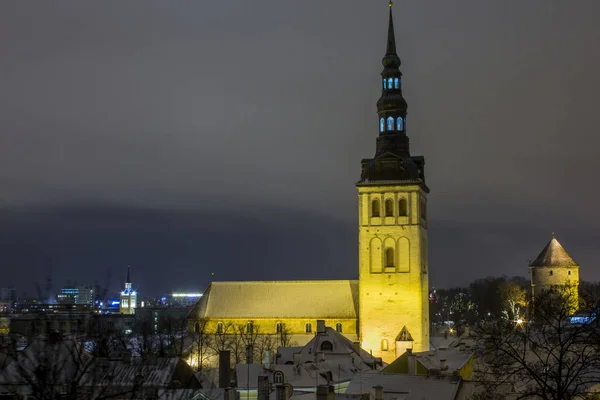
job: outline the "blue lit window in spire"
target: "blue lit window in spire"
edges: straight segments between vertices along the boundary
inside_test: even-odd
[[[385,78],[383,80],[383,89],[387,89],[387,87],[386,82],[387,82]]]
[[[380,121],[380,132],[384,132],[385,128],[385,123],[384,118],[381,118]]]
[[[399,131],[403,131],[404,129],[402,128],[404,128],[403,124],[403,120],[400,116],[397,120],[397,130]]]
[[[400,85],[399,78],[394,78],[394,87],[395,89],[399,89],[400,87]]]
[[[390,116],[390,117],[387,118],[387,130],[389,131],[393,131],[394,129],[394,118]]]
[[[393,78],[388,78],[388,89],[392,89],[393,87]]]

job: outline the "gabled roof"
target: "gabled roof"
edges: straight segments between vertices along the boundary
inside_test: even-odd
[[[358,281],[340,280],[316,280],[312,281],[273,281],[227,282],[212,282],[198,302],[190,312],[189,318],[218,318],[227,319],[246,318],[250,319],[257,318],[296,318],[319,319],[337,318],[342,319],[356,319],[358,304]]]
[[[554,236],[534,261],[529,265],[532,267],[578,267],[578,265],[570,256]]]

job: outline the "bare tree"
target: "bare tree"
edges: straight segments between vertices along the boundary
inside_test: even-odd
[[[217,338],[223,338],[223,334],[219,333],[212,335],[208,334],[206,328],[207,323],[205,319],[199,319],[194,324],[194,331],[190,333],[192,340],[192,347],[190,353],[190,358],[191,364],[196,366],[196,371],[201,371],[205,361],[208,357],[213,344]],[[214,351],[218,354],[218,350],[223,350],[227,349],[227,341],[220,340],[218,345],[222,346]]]
[[[572,318],[573,306],[576,296],[572,286],[558,286],[537,296],[533,305],[528,308],[529,312],[526,320],[517,323],[504,319],[482,322],[474,332],[482,355],[480,366],[475,376],[485,391],[479,397],[490,398],[499,394],[509,394],[516,399],[537,399],[558,400],[578,398],[585,398],[587,391],[592,385],[600,383],[600,351],[597,323],[584,319],[574,324]]]
[[[288,328],[284,322],[281,326],[280,330],[277,335],[279,340],[278,346],[282,347],[288,347],[292,345],[291,340],[291,330]]]

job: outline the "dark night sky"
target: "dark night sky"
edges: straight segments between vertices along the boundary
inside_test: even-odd
[[[111,280],[111,290],[120,288],[128,264],[135,284],[143,294],[159,294],[173,289],[202,290],[215,272],[215,280],[357,278],[356,190],[361,158],[373,156],[377,129],[376,104],[387,23],[387,1],[246,1],[208,2],[36,1],[5,0],[0,7],[0,286],[12,283],[32,293],[34,280],[43,281],[48,258],[52,258],[55,289],[69,278],[82,283]],[[404,94],[409,104],[408,130],[414,155],[425,155],[430,196],[430,282],[441,287],[464,284],[479,276],[527,274],[527,262],[543,248],[553,231],[580,265],[582,280],[600,280],[598,156],[600,41],[600,3],[596,0],[561,2],[526,0],[398,1],[394,8],[397,40],[404,76]]]

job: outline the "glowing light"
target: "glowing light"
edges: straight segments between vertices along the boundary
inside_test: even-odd
[[[524,320],[523,322],[523,319],[520,318],[516,320],[517,325],[519,325],[523,324]]]
[[[452,328],[450,328],[449,331],[449,333],[452,333],[450,334],[454,333],[454,329]]]
[[[174,293],[173,292],[172,297],[176,298],[191,297],[202,297],[203,294],[201,293]]]

